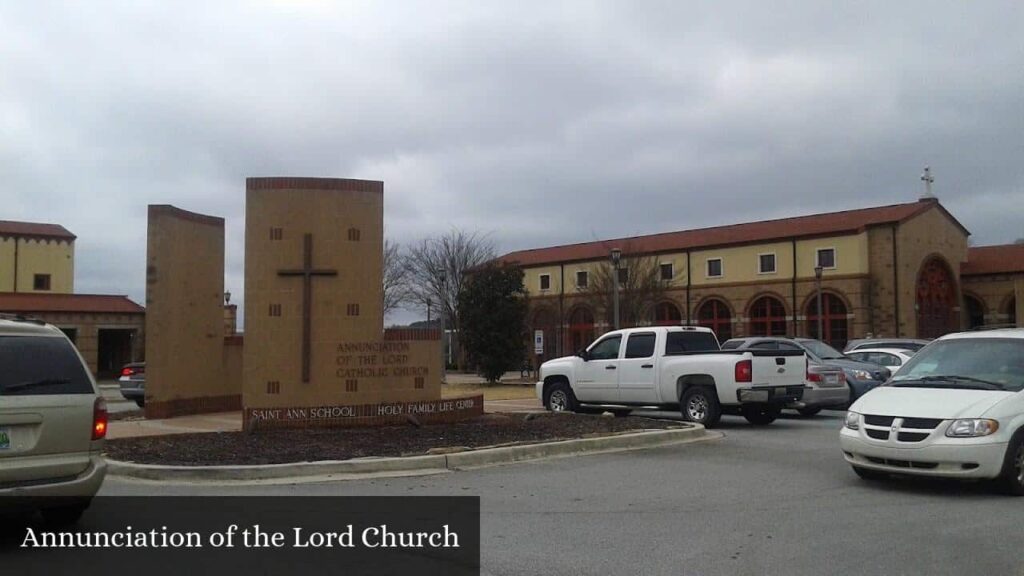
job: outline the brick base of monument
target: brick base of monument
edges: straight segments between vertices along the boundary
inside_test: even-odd
[[[223,412],[237,411],[241,409],[241,394],[223,396],[179,399],[164,401],[147,401],[144,410],[145,418],[150,419],[162,419],[195,414]]]
[[[349,405],[331,405],[311,407],[243,408],[243,422],[246,429],[266,429],[322,427],[327,428],[381,426],[408,424],[412,418],[423,424],[449,423],[474,418],[483,415],[483,395],[429,401]]]

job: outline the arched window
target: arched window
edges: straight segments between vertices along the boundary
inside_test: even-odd
[[[825,291],[822,295],[822,327],[824,335],[819,337],[818,330],[818,304],[816,296],[807,303],[805,313],[806,321],[805,325],[808,337],[822,340],[838,350],[844,349],[849,338],[849,329],[847,315],[847,308],[841,297]]]
[[[587,308],[582,306],[575,309],[570,316],[569,325],[570,351],[575,352],[583,349],[594,340],[595,335],[594,314]]]
[[[785,336],[787,332],[787,323],[785,307],[782,301],[772,296],[763,296],[754,301],[749,310],[748,331],[750,336]]]
[[[714,298],[706,300],[697,311],[697,325],[712,329],[721,343],[732,338],[732,316],[729,308],[724,301]]]
[[[978,298],[968,295],[964,295],[964,301],[966,310],[967,328],[972,329],[985,325],[984,312],[984,305]]]
[[[682,324],[682,316],[678,307],[671,302],[662,302],[655,306],[654,311],[654,316],[653,321],[655,325],[663,326],[678,325]]]

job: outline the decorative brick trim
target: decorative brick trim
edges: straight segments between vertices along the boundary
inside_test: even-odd
[[[389,328],[384,331],[384,341],[439,341],[441,338],[441,333],[439,329],[396,328]]]
[[[411,415],[423,424],[454,422],[478,417],[483,414],[483,395],[430,401],[305,407],[259,408],[243,408],[244,429],[258,429],[368,427],[406,424]]]
[[[246,190],[330,190],[360,192],[367,192],[383,194],[383,181],[351,179],[302,177],[251,177],[246,179]]]
[[[165,401],[147,401],[145,407],[145,418],[150,419],[162,419],[195,414],[236,411],[241,409],[241,394],[211,397],[177,399]]]

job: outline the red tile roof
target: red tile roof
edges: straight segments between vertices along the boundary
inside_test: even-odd
[[[143,307],[130,300],[127,296],[113,295],[65,294],[24,293],[0,292],[0,312],[15,313],[50,313],[54,312],[71,313],[101,313],[140,314],[146,312]]]
[[[862,232],[866,227],[907,221],[933,207],[939,208],[959,227],[968,233],[936,200],[924,200],[916,202],[804,216],[650,235],[518,251],[501,256],[498,261],[510,263],[515,262],[523,266],[598,259],[607,257],[612,247],[647,253],[655,253],[781,240],[785,239]]]
[[[969,248],[967,261],[961,265],[961,275],[975,275],[1017,273],[1024,272],[1024,244],[1010,244],[993,246],[973,247]]]
[[[0,237],[7,236],[24,236],[40,238],[47,238],[73,240],[77,237],[62,226],[56,224],[36,223],[0,220]]]

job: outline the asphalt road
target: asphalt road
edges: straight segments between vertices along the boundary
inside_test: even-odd
[[[753,428],[737,417],[723,418],[724,439],[650,450],[552,460],[421,477],[278,486],[223,487],[145,484],[108,478],[101,494],[146,495],[156,494],[377,495],[481,495],[482,501],[483,574],[625,574],[721,575],[922,574],[1024,574],[1024,530],[1020,530],[1024,501],[991,493],[982,485],[912,481],[871,483],[859,480],[841,459],[837,438],[842,413],[826,412],[814,419],[785,418],[766,428]]]

